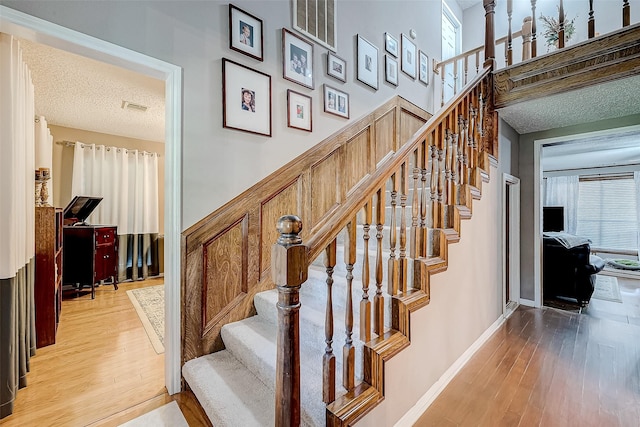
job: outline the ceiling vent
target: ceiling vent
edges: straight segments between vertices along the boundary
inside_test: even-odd
[[[123,100],[121,108],[127,110],[131,110],[143,112],[146,112],[149,107],[144,105],[138,104]]]

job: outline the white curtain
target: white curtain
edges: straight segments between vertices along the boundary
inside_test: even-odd
[[[579,175],[573,175],[571,176],[547,177],[546,180],[544,206],[564,206],[565,227],[564,231],[571,234],[575,234],[577,229],[577,218],[579,187]]]
[[[640,171],[634,171],[634,180],[636,196],[636,217],[638,229],[637,238],[637,246],[639,249],[639,256],[640,254]]]
[[[33,304],[33,269],[35,250],[35,195],[34,90],[29,70],[23,62],[19,42],[10,35],[0,33],[0,227],[0,418],[12,414],[16,390],[26,385],[26,372],[29,366],[29,357],[35,353],[35,334]]]
[[[93,224],[117,225],[119,234],[138,234],[159,233],[158,200],[158,154],[76,142],[74,149],[74,159],[72,177],[72,196],[92,196],[103,197],[102,201],[87,221]]]
[[[119,238],[118,263],[118,281],[129,279],[135,280],[144,278],[157,271],[158,256],[157,251],[157,235],[159,231],[158,192],[158,154],[76,142],[74,149],[74,163],[72,175],[72,196],[94,196],[103,197],[102,202],[87,220],[90,224],[116,225]]]

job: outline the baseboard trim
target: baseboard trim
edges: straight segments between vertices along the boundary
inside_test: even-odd
[[[500,316],[448,369],[443,374],[418,401],[403,417],[398,420],[394,427],[398,427],[413,426],[454,377],[480,348],[498,329],[506,320],[505,315]]]
[[[536,307],[535,302],[535,301],[527,299],[520,298],[520,302],[519,300],[520,305],[522,305],[530,307]]]

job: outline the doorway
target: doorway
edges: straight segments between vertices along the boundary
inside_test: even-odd
[[[165,215],[164,225],[165,233],[164,253],[165,267],[165,385],[170,395],[180,391],[180,248],[181,214],[180,204],[181,196],[180,178],[181,174],[181,139],[182,71],[179,67],[139,53],[11,9],[0,4],[0,31],[33,42],[49,45],[65,51],[117,66],[165,81],[165,201],[164,205]]]
[[[510,315],[518,306],[520,298],[520,180],[514,176],[504,173],[502,181],[503,185],[502,215],[503,219],[503,252],[503,314],[506,316]]]

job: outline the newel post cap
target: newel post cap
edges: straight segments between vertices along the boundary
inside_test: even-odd
[[[307,278],[307,268],[308,248],[302,244],[302,240],[299,234],[302,230],[302,222],[300,218],[294,215],[286,215],[279,218],[276,225],[279,235],[277,242],[272,247],[272,277],[275,284],[279,286],[291,287],[298,286],[305,282]]]

